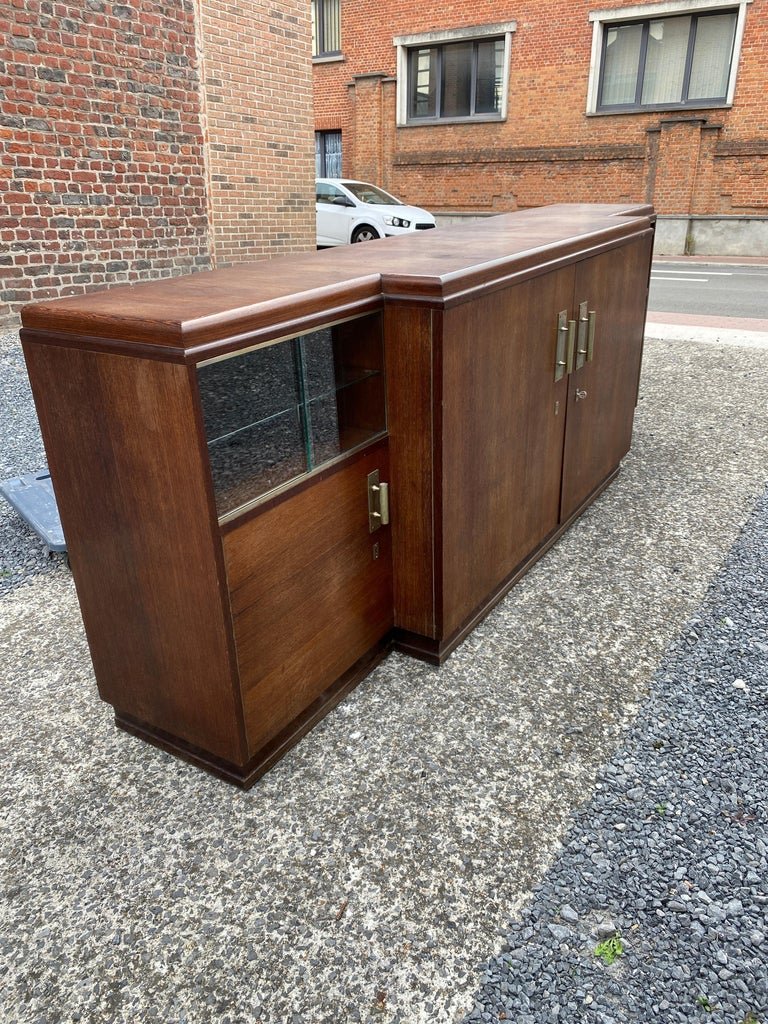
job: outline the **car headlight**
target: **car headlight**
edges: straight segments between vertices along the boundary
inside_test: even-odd
[[[384,221],[387,225],[406,228],[410,227],[410,221],[394,216],[384,216]]]

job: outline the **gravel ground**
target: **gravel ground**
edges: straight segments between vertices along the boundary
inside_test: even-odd
[[[765,1023],[765,948],[755,937],[766,930],[754,910],[765,891],[765,849],[749,839],[767,825],[756,773],[765,760],[766,706],[744,651],[756,653],[760,620],[742,605],[715,614],[722,661],[701,661],[711,683],[705,702],[688,696],[701,683],[692,666],[673,687],[683,652],[704,654],[715,597],[706,597],[768,480],[767,349],[661,341],[648,343],[634,445],[617,480],[438,671],[394,653],[248,793],[239,792],[115,729],[110,708],[99,703],[71,576],[60,559],[48,560],[30,530],[0,501],[4,591],[0,596],[0,758],[0,1022],[16,1024],[453,1024],[470,1016],[484,977],[491,978],[488,1013],[518,982],[496,956],[504,944],[529,956],[512,1020],[546,1021],[558,1001],[561,1021],[590,1021],[590,997],[608,1022],[710,1018],[706,1004],[733,1024]],[[14,475],[40,468],[43,457],[16,339],[0,339],[3,474]],[[619,930],[627,950],[608,968],[592,956],[600,926]],[[644,749],[632,729],[652,687],[669,694],[660,713],[647,719]],[[674,776],[676,750],[693,750],[699,732],[714,767],[691,761],[685,779]],[[630,980],[654,964],[670,971],[669,992]],[[537,982],[556,964],[573,977],[573,991],[553,979],[549,1003]],[[717,696],[743,711],[738,735],[718,709]],[[589,856],[588,899],[576,873],[562,863]],[[651,1016],[645,996],[650,993],[671,1005]],[[738,553],[721,579],[745,573]],[[607,992],[586,991],[595,969]]]
[[[765,493],[698,613],[690,619],[661,664],[649,697],[609,763],[600,772],[593,797],[575,814],[561,853],[504,939],[503,952],[483,966],[482,985],[465,1023],[509,1021],[526,1024],[572,1021],[601,1024],[619,1021],[710,1022],[714,1024],[753,1024],[768,1018],[768,497]],[[615,959],[601,945],[617,936],[623,949]]]
[[[0,457],[0,480],[29,474],[48,465],[34,410],[28,378],[21,348],[16,332],[0,335],[0,395],[2,399]],[[67,573],[63,558],[54,556],[49,559],[41,554],[41,543],[37,535],[22,523],[10,505],[0,496],[0,595],[45,574]]]

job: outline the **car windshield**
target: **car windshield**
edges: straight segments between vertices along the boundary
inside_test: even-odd
[[[346,189],[350,191],[357,199],[366,204],[381,205],[401,205],[399,200],[380,189],[372,185],[359,182],[344,181],[342,183]]]

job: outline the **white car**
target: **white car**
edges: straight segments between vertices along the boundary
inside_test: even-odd
[[[399,200],[373,185],[355,180],[323,178],[316,180],[316,216],[317,246],[322,247],[355,243],[389,236],[406,234],[435,227],[435,218],[423,209],[402,204]]]

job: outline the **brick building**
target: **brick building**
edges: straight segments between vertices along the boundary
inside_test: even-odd
[[[269,5],[247,0],[0,0],[0,320],[9,323],[24,302],[78,293],[92,287],[181,273],[313,246],[311,70],[309,12],[305,0],[274,0]]]
[[[565,201],[652,201],[662,216],[658,235],[671,252],[706,248],[708,235],[722,251],[731,227],[739,226],[737,246],[768,253],[768,105],[765,100],[768,47],[768,0],[665,0],[648,4],[616,0],[602,7],[580,0],[523,0],[518,4],[489,0],[417,8],[404,0],[313,0],[313,62],[317,171],[375,181],[407,201],[440,212],[491,212]]]

